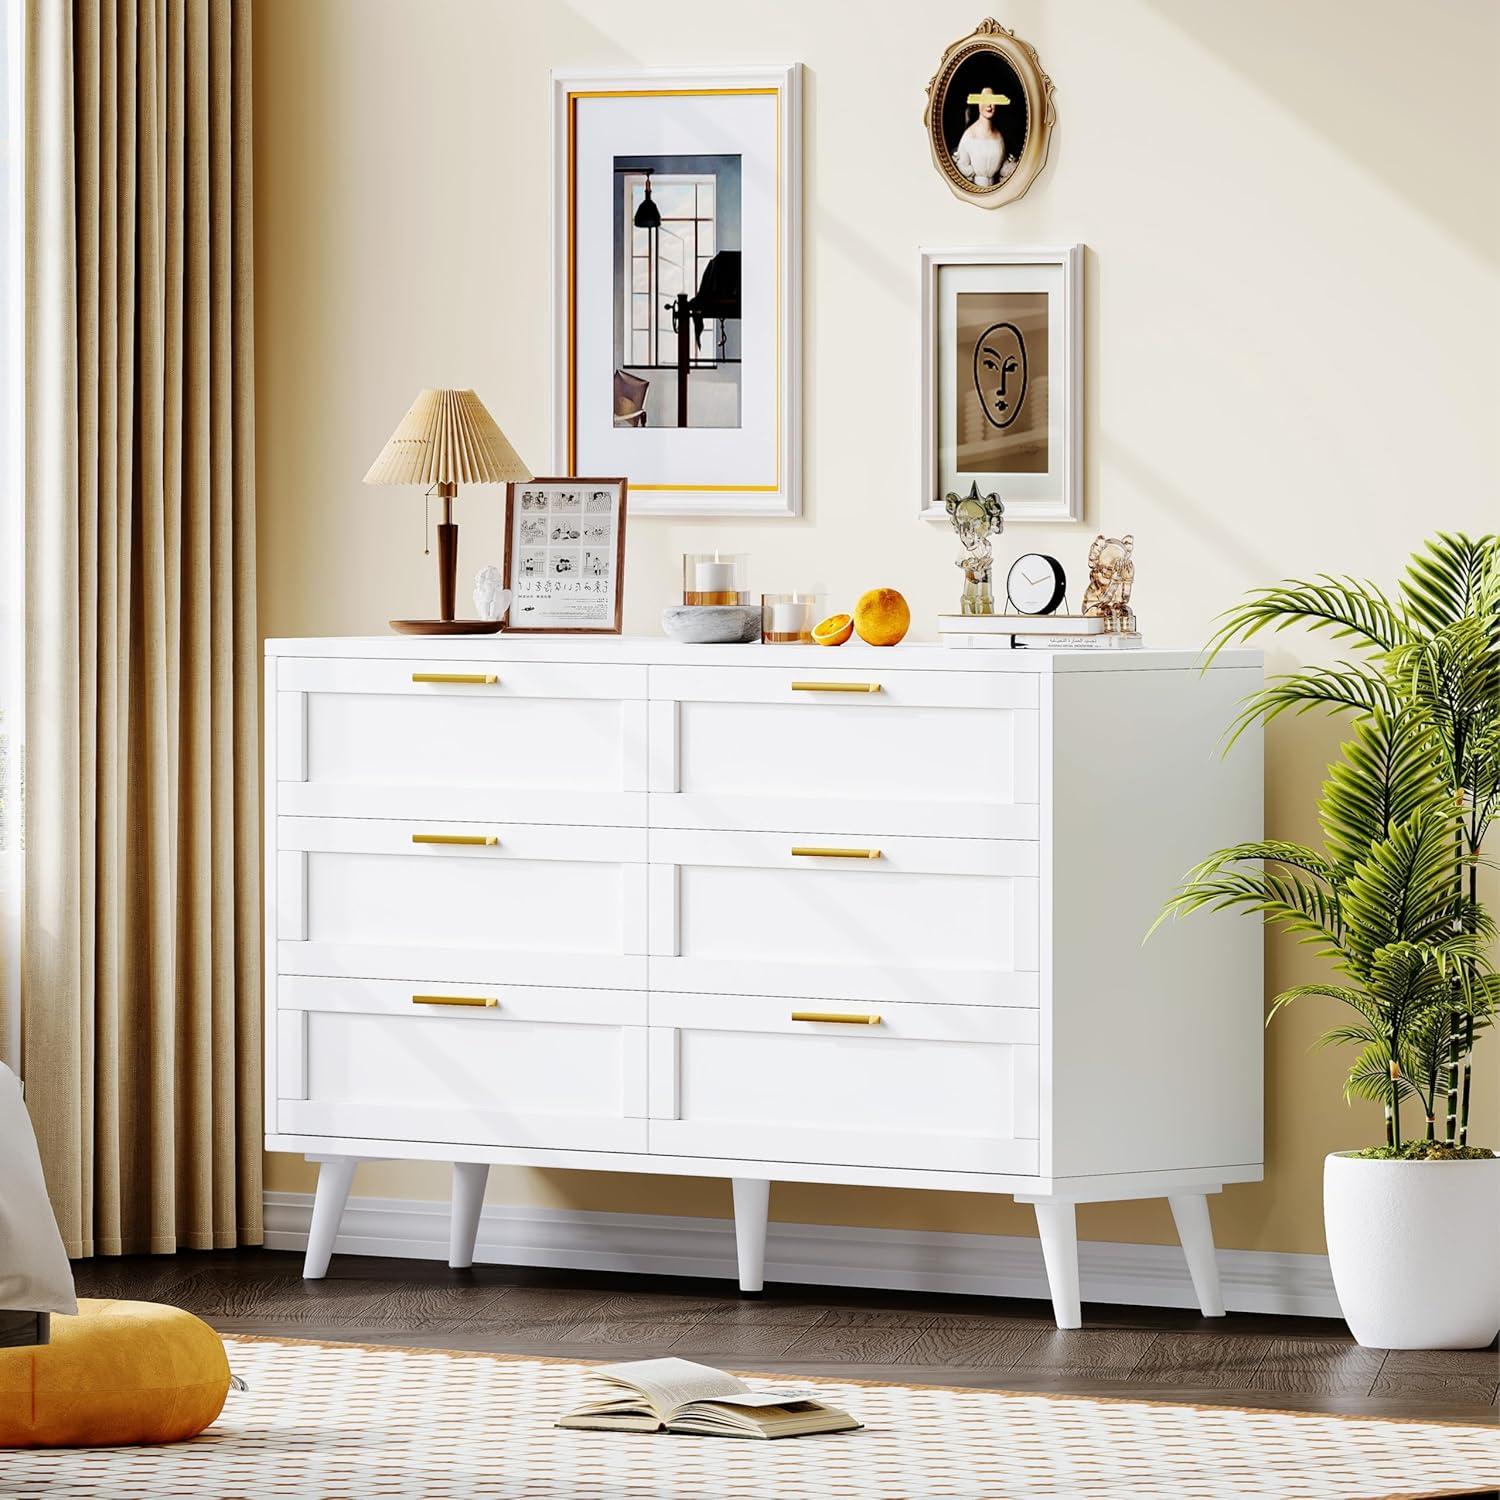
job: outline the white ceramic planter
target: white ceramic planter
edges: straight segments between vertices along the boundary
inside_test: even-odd
[[[1500,1159],[1445,1162],[1370,1161],[1332,1153],[1325,1161],[1324,1210],[1330,1267],[1344,1317],[1359,1344],[1386,1349],[1484,1348],[1500,1333]]]

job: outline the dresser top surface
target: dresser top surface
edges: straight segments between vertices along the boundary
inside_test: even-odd
[[[852,642],[844,646],[738,644],[730,645],[683,644],[658,636],[609,636],[515,635],[505,633],[457,638],[401,636],[277,638],[265,640],[266,656],[477,662],[611,663],[668,666],[734,666],[845,670],[995,672],[1047,675],[1061,673],[1202,668],[1203,654],[1200,648],[1145,648],[1127,651],[1088,649],[1065,650],[956,648],[932,643],[911,643],[883,649]],[[1220,652],[1210,669],[1261,667],[1264,658],[1260,650],[1233,649]]]

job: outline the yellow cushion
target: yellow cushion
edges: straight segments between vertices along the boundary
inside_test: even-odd
[[[192,1314],[169,1306],[131,1301],[79,1299],[79,1316],[53,1315],[50,1344],[34,1348],[0,1349],[0,1448],[151,1444],[177,1441],[198,1434],[219,1416],[230,1384],[228,1361],[219,1335]]]

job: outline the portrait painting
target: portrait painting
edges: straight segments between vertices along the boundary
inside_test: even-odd
[[[994,50],[977,50],[967,55],[958,66],[944,96],[941,122],[944,141],[956,169],[977,188],[986,189],[1001,185],[1017,170],[1027,137],[1027,107],[1024,87],[1007,57]]]
[[[957,292],[954,387],[960,395],[957,417],[957,468],[961,474],[1016,473],[1045,473],[1048,466],[1048,298],[1044,292],[987,293]]]
[[[992,19],[948,48],[928,88],[925,122],[935,165],[959,198],[993,208],[1022,196],[1044,165],[1054,116],[1051,81],[1042,70],[1035,50]]]
[[[800,503],[800,225],[800,68],[773,68],[554,75],[554,269],[558,311],[553,434],[558,467],[568,472],[628,473],[635,513],[720,515],[795,514]],[[575,574],[591,577],[590,565],[580,553]]]
[[[971,490],[1000,495],[1008,522],[1081,520],[1083,515],[1081,448],[1082,330],[1082,246],[1053,249],[972,248],[922,251],[922,421],[921,514],[928,519],[947,519],[942,497]]]

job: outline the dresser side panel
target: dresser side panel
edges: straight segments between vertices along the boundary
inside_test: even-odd
[[[1260,668],[1059,674],[1052,680],[1051,765],[1051,979],[1047,1023],[1051,1171],[1056,1177],[1256,1165],[1263,1163],[1263,933],[1253,916],[1202,912],[1165,925],[1143,942],[1158,913],[1187,870],[1218,848],[1263,836],[1263,777],[1261,732],[1249,730],[1225,756],[1222,737],[1239,704],[1263,680]]]

